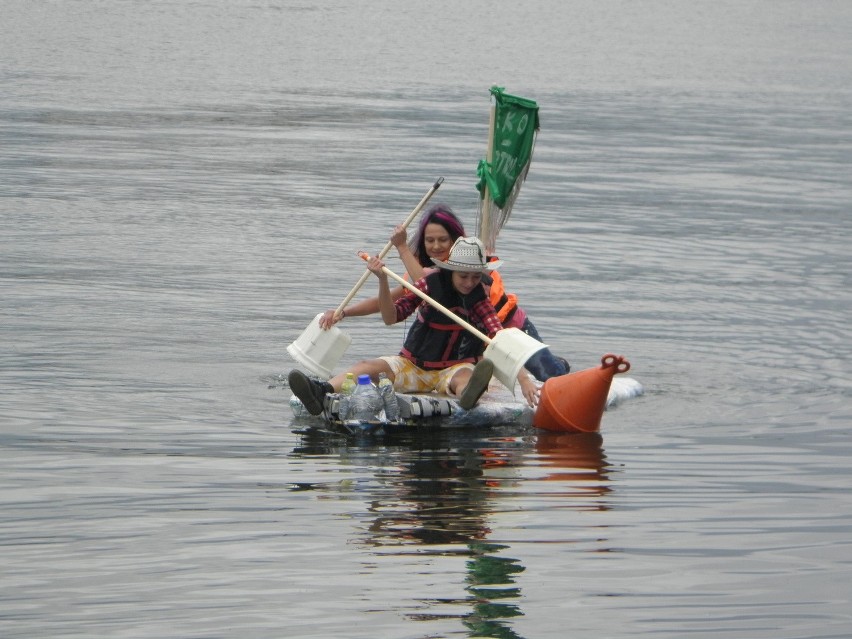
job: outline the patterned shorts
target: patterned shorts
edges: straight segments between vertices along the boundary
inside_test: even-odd
[[[397,392],[420,393],[436,392],[442,394],[450,395],[449,384],[453,377],[458,371],[466,369],[473,369],[473,364],[467,363],[458,364],[445,369],[437,370],[423,370],[404,357],[398,356],[385,356],[380,358],[388,364],[394,375],[394,388]]]

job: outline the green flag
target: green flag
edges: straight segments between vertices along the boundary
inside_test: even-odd
[[[539,127],[538,104],[532,100],[507,94],[502,87],[494,86],[489,90],[495,101],[493,123],[493,130],[490,134],[488,158],[480,161],[477,171],[479,179],[477,186],[482,202],[479,224],[483,242],[492,250],[497,234],[510,215],[511,209],[529,169],[535,140]]]

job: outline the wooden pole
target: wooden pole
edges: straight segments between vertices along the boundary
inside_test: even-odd
[[[440,177],[406,219],[403,223],[403,227],[407,227],[437,190],[443,182],[444,178]],[[366,269],[359,280],[335,311],[335,317],[339,316],[347,305],[364,284],[369,276],[370,272]],[[384,258],[393,246],[389,240],[385,246],[379,254],[379,257]]]
[[[494,247],[487,245],[491,243],[487,240],[490,234],[490,216],[491,196],[487,181],[484,182],[484,194],[481,202],[480,215],[480,238],[486,246],[486,251],[493,252]],[[486,161],[489,171],[493,162],[494,142],[494,131],[496,119],[496,100],[492,95],[489,122],[488,139],[486,153]]]

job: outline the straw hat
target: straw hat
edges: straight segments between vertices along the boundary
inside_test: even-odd
[[[439,267],[452,271],[473,272],[479,272],[495,270],[502,264],[502,260],[487,262],[485,249],[483,244],[477,237],[459,237],[452,246],[449,256],[445,262],[432,258],[433,263]]]

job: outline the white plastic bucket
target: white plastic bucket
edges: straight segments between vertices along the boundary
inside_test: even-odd
[[[494,374],[503,385],[514,393],[514,387],[516,383],[518,374],[528,359],[537,352],[548,346],[517,328],[512,327],[498,331],[484,352],[484,358],[491,360],[494,365],[495,370]]]
[[[297,339],[287,347],[288,353],[301,365],[320,378],[327,379],[331,376],[335,367],[351,342],[351,337],[335,326],[325,331],[319,326],[320,313],[314,319]]]

